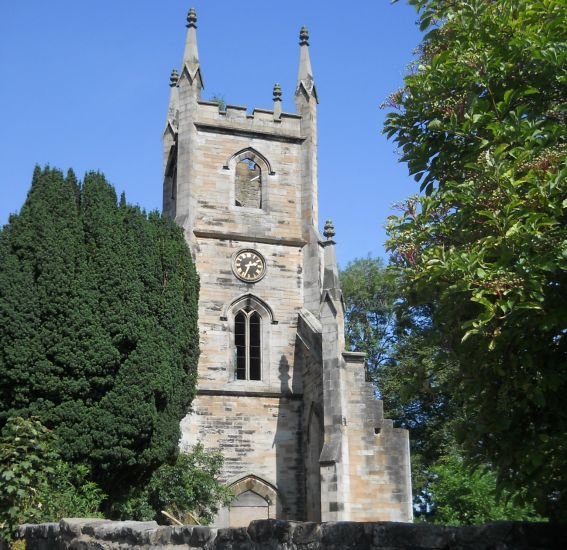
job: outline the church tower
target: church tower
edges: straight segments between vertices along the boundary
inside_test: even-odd
[[[224,481],[238,497],[215,521],[218,526],[242,526],[254,519],[267,518],[318,521],[350,520],[359,521],[379,520],[412,521],[408,434],[383,418],[381,402],[374,399],[372,386],[365,381],[364,355],[344,349],[344,308],[335,257],[332,222],[325,222],[324,239],[319,232],[317,196],[317,91],[311,67],[307,29],[301,28],[299,72],[295,93],[296,113],[282,112],[280,84],[273,86],[273,109],[255,109],[249,114],[246,107],[227,105],[223,108],[200,97],[204,86],[197,45],[197,16],[192,8],[187,16],[187,37],[181,69],[172,71],[168,115],[163,139],[164,151],[163,210],[183,228],[200,276],[199,319],[201,352],[198,369],[198,393],[191,410],[182,422],[182,447],[200,441],[208,448],[219,448],[225,457]]]

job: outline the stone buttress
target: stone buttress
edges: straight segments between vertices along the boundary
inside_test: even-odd
[[[163,139],[164,153],[163,211],[183,228],[200,276],[199,319],[201,353],[198,368],[198,396],[181,424],[183,449],[201,440],[207,448],[219,448],[225,457],[224,480],[237,495],[235,502],[217,516],[216,525],[246,526],[251,519],[272,518],[300,520],[411,520],[408,432],[396,429],[382,415],[381,402],[374,400],[372,386],[364,380],[364,356],[344,350],[344,313],[330,224],[325,228],[326,242],[318,231],[317,181],[317,96],[309,54],[307,29],[301,29],[299,74],[295,94],[296,113],[282,112],[280,84],[273,86],[273,109],[254,109],[250,114],[245,107],[202,100],[203,81],[197,46],[195,10],[188,11],[187,38],[181,69],[171,72],[169,106]]]

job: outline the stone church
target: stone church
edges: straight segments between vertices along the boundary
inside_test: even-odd
[[[382,402],[375,400],[372,385],[365,381],[365,355],[346,350],[344,338],[344,307],[335,255],[334,229],[330,221],[325,222],[323,238],[319,232],[317,174],[317,91],[311,67],[307,29],[301,28],[298,78],[295,93],[296,113],[282,112],[280,85],[273,88],[273,108],[247,111],[246,107],[219,104],[201,99],[204,82],[198,54],[195,10],[188,11],[187,34],[181,71],[172,71],[168,116],[163,138],[164,154],[163,210],[183,228],[200,276],[199,322],[201,352],[198,369],[198,394],[182,425],[182,447],[201,440],[207,448],[220,448],[225,458],[224,481],[237,496],[230,508],[221,510],[216,520],[216,526],[243,526],[253,519],[270,518],[313,521],[370,520],[412,521],[412,512],[408,433],[383,417]]]

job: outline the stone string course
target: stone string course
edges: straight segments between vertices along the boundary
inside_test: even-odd
[[[242,550],[368,550],[372,549],[397,550],[461,549],[465,550],[525,550],[564,549],[567,538],[567,525],[558,525],[511,522],[501,522],[478,526],[456,528],[419,524],[388,522],[360,523],[348,522],[308,523],[274,520],[261,520],[252,522],[249,527],[217,529],[198,526],[160,527],[154,522],[117,522],[105,520],[81,519],[64,519],[57,523],[20,526],[20,536],[26,540],[28,550],[179,549]]]

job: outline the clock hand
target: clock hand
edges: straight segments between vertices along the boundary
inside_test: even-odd
[[[247,266],[243,276],[246,277],[250,268],[252,264],[253,263],[249,262],[246,264]]]

